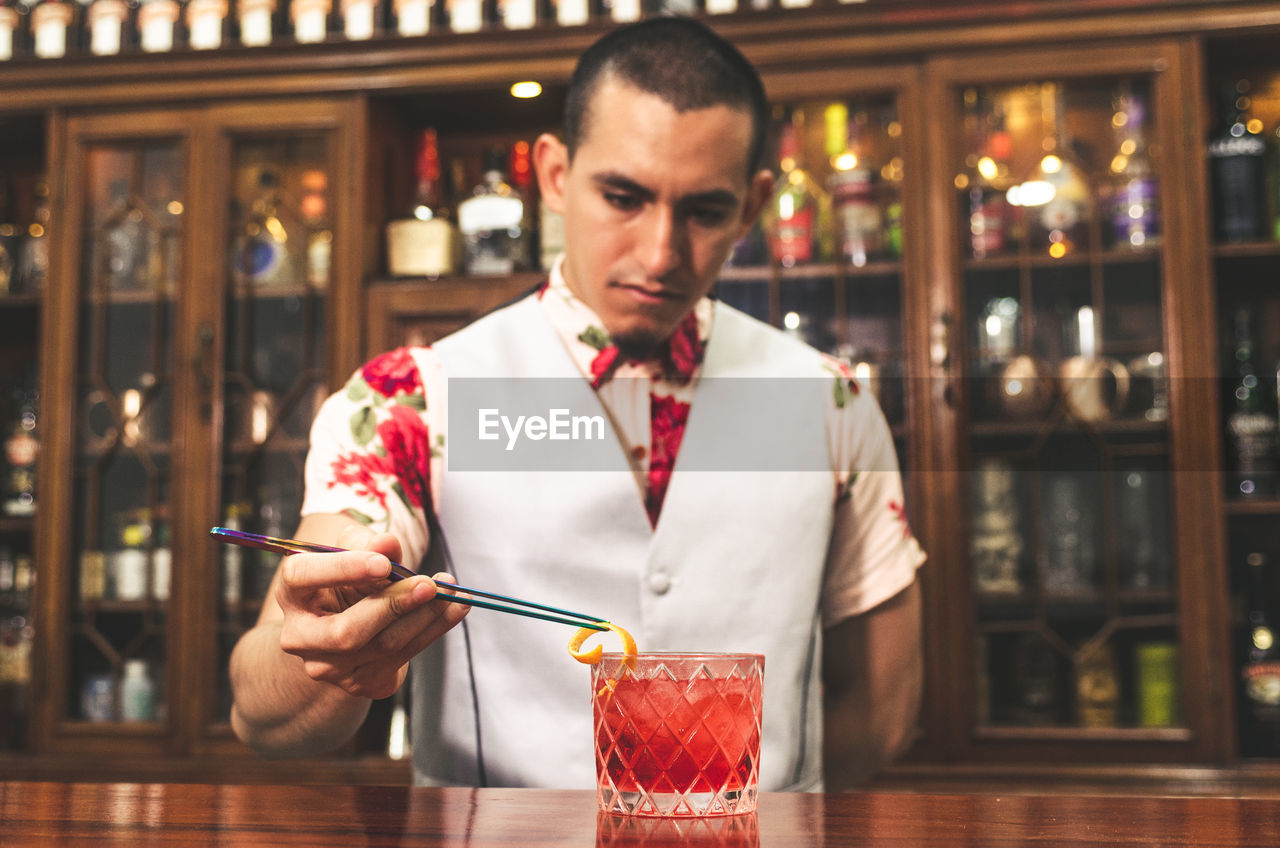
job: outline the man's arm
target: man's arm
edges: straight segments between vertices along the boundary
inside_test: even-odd
[[[333,749],[350,737],[363,721],[372,699],[391,695],[404,680],[408,660],[463,618],[467,606],[431,601],[437,592],[433,581],[422,576],[388,584],[389,558],[400,558],[399,544],[392,535],[378,535],[343,515],[318,515],[304,517],[296,535],[307,541],[351,549],[339,554],[295,554],[284,559],[266,596],[258,622],[238,640],[229,663],[234,700],[230,722],[238,737],[261,755],[270,757],[315,755]]]
[[[845,791],[862,783],[909,747],[916,731],[923,686],[920,590],[915,580],[906,589],[871,610],[838,623],[824,632],[823,670],[824,692],[824,770],[826,791]]]

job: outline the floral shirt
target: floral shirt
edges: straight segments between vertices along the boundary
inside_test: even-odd
[[[302,513],[342,513],[400,537],[406,562],[420,562],[427,548],[426,509],[438,504],[447,442],[445,410],[430,405],[431,387],[444,385],[440,362],[426,349],[416,359],[408,348],[399,348],[369,361],[323,405],[313,426]],[[835,512],[823,593],[823,619],[826,626],[875,606],[907,586],[924,557],[907,523],[893,440],[878,406],[865,393],[844,362],[824,355],[823,362],[833,381],[828,414],[828,454],[834,458],[832,489]],[[653,360],[639,361],[622,358],[594,313],[566,285],[558,262],[536,295],[547,318],[581,372],[596,391],[630,460],[652,526],[656,525],[677,456],[714,318],[714,301],[703,298]]]

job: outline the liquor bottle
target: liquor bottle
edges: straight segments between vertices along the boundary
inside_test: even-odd
[[[532,28],[537,23],[537,0],[498,0],[501,20],[504,27],[511,30]]]
[[[506,274],[525,267],[527,235],[522,226],[525,205],[517,190],[506,181],[503,172],[504,152],[501,148],[486,152],[484,179],[458,207],[458,221],[464,244],[467,274],[488,275]]]
[[[332,7],[331,0],[291,0],[289,6],[294,38],[298,43],[323,43],[328,37],[329,17]]]
[[[222,549],[221,576],[221,591],[223,603],[230,607],[236,607],[241,602],[245,575],[244,563],[245,559],[244,550],[236,545],[223,545]],[[231,530],[238,530],[242,528],[242,517],[247,515],[248,507],[237,502],[226,505],[223,526]]]
[[[448,17],[449,27],[453,32],[464,33],[478,32],[484,27],[484,0],[445,0],[445,6]]]
[[[1222,102],[1222,129],[1209,141],[1208,150],[1212,173],[1215,237],[1220,241],[1237,242],[1263,238],[1267,233],[1265,216],[1264,177],[1265,144],[1261,132],[1261,121],[1250,117],[1249,81],[1241,80],[1226,88]]]
[[[378,17],[380,6],[379,0],[341,0],[342,26],[343,35],[348,40],[358,41],[371,39],[378,30]]]
[[[1256,364],[1252,328],[1252,315],[1249,307],[1241,306],[1234,315],[1234,348],[1232,356],[1235,373],[1231,383],[1232,395],[1226,423],[1230,456],[1229,494],[1244,498],[1273,496],[1276,492],[1278,471],[1277,442],[1278,421],[1275,398],[1266,382],[1260,378]]]
[[[1114,650],[1108,642],[1082,649],[1075,658],[1076,688],[1076,713],[1079,724],[1086,727],[1115,727],[1118,723],[1119,687],[1117,662]]]
[[[832,169],[827,186],[831,194],[839,254],[845,262],[858,267],[865,265],[869,258],[874,258],[882,251],[883,225],[874,182],[876,171],[862,142],[866,113],[858,113],[851,121],[846,104],[837,102],[828,106],[824,113],[826,131],[825,149],[831,161]]]
[[[30,25],[33,35],[34,52],[37,57],[47,59],[64,57],[72,46],[77,32],[77,18],[78,4],[69,0],[40,0],[31,11]]]
[[[251,210],[241,235],[234,239],[232,265],[237,284],[241,286],[262,286],[296,284],[303,280],[303,249],[299,235],[300,226],[289,220],[279,196],[277,173],[269,168],[264,168],[259,173],[257,194],[251,205]]]
[[[330,274],[330,263],[333,235],[329,224],[327,210],[327,174],[323,169],[313,168],[302,171],[301,180],[302,193],[299,200],[299,209],[307,235],[306,258],[305,262],[307,283],[316,288],[322,289],[328,286]]]
[[[109,562],[111,575],[111,581],[114,587],[113,598],[123,601],[140,601],[146,598],[148,579],[147,575],[148,559],[145,549],[150,532],[150,525],[138,520],[136,515],[121,530],[121,549],[112,555]]]
[[[152,53],[173,51],[175,45],[177,28],[181,17],[181,8],[177,0],[142,0],[137,16],[137,26],[139,45],[144,52]]]
[[[540,266],[542,270],[549,272],[555,260],[564,250],[565,244],[565,224],[563,215],[549,207],[540,196],[538,206],[538,231]]]
[[[229,12],[228,0],[187,0],[185,17],[188,36],[188,46],[195,50],[210,50],[222,47],[224,40],[224,31]]]
[[[1113,118],[1118,144],[1110,165],[1109,205],[1113,239],[1116,246],[1134,248],[1153,247],[1160,242],[1160,225],[1158,185],[1151,165],[1146,137],[1146,101],[1144,95],[1125,86],[1117,93]]]
[[[149,281],[145,279],[147,241],[143,215],[129,201],[129,184],[127,179],[117,179],[110,182],[108,208],[103,220],[102,256],[96,263],[107,290],[133,290],[141,288]]]
[[[419,276],[436,277],[455,273],[462,244],[457,229],[449,218],[441,200],[442,179],[436,130],[429,128],[418,134],[414,167],[416,190],[408,217],[389,222],[387,226],[388,270],[394,276]]]
[[[1245,558],[1248,584],[1247,613],[1241,672],[1243,688],[1241,742],[1246,754],[1265,756],[1280,756],[1280,649],[1271,615],[1269,581],[1271,575],[1266,556],[1260,552],[1251,552]]]
[[[525,140],[516,140],[511,147],[507,167],[511,184],[518,194],[523,204],[521,230],[523,242],[516,260],[518,269],[528,270],[540,267],[541,262],[540,253],[535,256],[534,245],[540,245],[538,205],[535,195],[534,178],[531,156],[531,145]]]
[[[555,8],[556,22],[559,26],[573,26],[586,24],[590,18],[590,0],[553,0]]]
[[[16,601],[16,560],[11,549],[7,547],[0,547],[0,614],[13,609]]]
[[[148,664],[144,659],[126,659],[120,687],[120,716],[123,721],[144,722],[154,721],[156,717],[155,701],[156,697],[155,684],[151,677]]]
[[[1045,153],[1028,183],[1044,188],[1044,198],[1022,196],[1023,205],[1032,206],[1031,246],[1034,252],[1045,251],[1051,258],[1061,258],[1087,245],[1088,225],[1093,215],[1091,190],[1084,176],[1084,170],[1076,159],[1073,142],[1065,127],[1064,99],[1061,86],[1049,82],[1041,87],[1042,112],[1045,135],[1042,145]]]
[[[122,51],[129,28],[129,7],[125,0],[93,0],[88,7],[87,21],[90,37],[90,52],[95,55],[117,55]]]
[[[1044,637],[1034,633],[1024,633],[1017,637],[1013,647],[1011,675],[1014,685],[1012,718],[1018,725],[1041,726],[1055,724],[1061,720],[1062,702],[1062,674],[1058,657]]]
[[[967,89],[964,94],[964,131],[969,140],[969,151],[966,156],[964,171],[956,177],[955,184],[961,191],[961,219],[964,223],[964,239],[969,255],[975,259],[983,259],[1003,253],[1010,246],[1011,212],[1006,196],[1010,181],[1008,177],[1008,161],[1011,150],[1010,136],[1004,130],[1001,114],[992,109],[984,110],[982,98],[976,89]]]
[[[281,29],[277,19],[278,5],[277,0],[239,0],[237,8],[237,18],[239,26],[239,40],[242,45],[252,47],[269,45]]]
[[[13,516],[25,516],[34,514],[36,507],[36,474],[39,445],[37,425],[38,421],[38,394],[33,380],[29,380],[26,385],[21,385],[13,391],[14,415],[8,427],[4,443],[4,454],[5,464],[3,492],[3,513]]]
[[[405,37],[411,37],[424,35],[430,32],[432,13],[435,4],[434,0],[393,0],[393,9],[396,19],[396,30],[399,35]]]
[[[766,213],[766,223],[771,255],[774,261],[787,268],[816,261],[820,258],[819,232],[825,209],[830,210],[830,198],[810,175],[803,165],[797,114],[797,121],[783,124],[779,145],[779,163],[781,173]]]
[[[22,291],[22,282],[18,276],[22,241],[19,228],[12,215],[10,185],[5,175],[0,175],[0,297]]]
[[[1267,192],[1269,200],[1269,212],[1271,224],[1271,235],[1275,240],[1280,241],[1280,122],[1278,122],[1267,136]]]
[[[20,24],[21,20],[18,0],[0,0],[0,61],[7,61],[14,58],[20,38]]]
[[[49,264],[49,241],[47,230],[50,220],[49,183],[42,177],[36,181],[33,220],[29,223],[22,245],[17,275],[21,283],[23,292],[37,292],[43,289]]]

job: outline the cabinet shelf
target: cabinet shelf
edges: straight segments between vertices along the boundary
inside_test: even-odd
[[[12,516],[2,515],[0,518],[0,533],[30,533],[34,531],[35,516]]]
[[[325,297],[326,289],[303,283],[297,284],[282,284],[254,287],[244,287],[236,289],[232,295],[234,299],[244,301],[258,301],[295,299],[309,297]]]
[[[1085,268],[1095,263],[1106,266],[1158,262],[1161,257],[1160,248],[1154,247],[1133,249],[1106,249],[1094,251],[1082,251],[1057,259],[1046,256],[1033,256],[1023,253],[997,256],[980,259],[966,259],[963,264],[966,271],[1005,271],[1025,268],[1036,269],[1047,269],[1071,267]]]
[[[1160,742],[1188,742],[1192,737],[1191,729],[1182,727],[1162,728],[1128,727],[1084,727],[1061,725],[1037,727],[989,725],[980,725],[974,728],[974,735],[980,740],[1029,743],[1036,742],[1066,741],[1107,743]]]
[[[1280,498],[1268,498],[1247,501],[1241,500],[1230,500],[1226,502],[1226,511],[1229,515],[1248,516],[1264,516],[1275,515],[1280,516]]]
[[[1212,250],[1214,256],[1219,259],[1270,258],[1280,259],[1280,242],[1272,240],[1215,245]]]
[[[977,438],[987,438],[1016,436],[1031,437],[1041,436],[1048,429],[1055,431],[1065,427],[1075,427],[1105,435],[1117,435],[1147,437],[1152,440],[1167,440],[1169,433],[1168,423],[1164,421],[1153,421],[1137,417],[1125,417],[1092,422],[1077,422],[1071,419],[1049,420],[976,421],[969,424],[968,431],[971,436]]]
[[[42,295],[38,293],[18,293],[0,296],[0,310],[16,309],[33,309],[39,307]]]
[[[90,286],[83,299],[85,303],[97,306],[104,305],[133,305],[151,307],[158,303],[175,303],[175,292],[152,289],[139,289],[103,291]]]
[[[168,600],[143,599],[137,600],[98,599],[86,600],[82,599],[78,602],[77,607],[84,614],[138,614],[157,613],[162,614],[167,610]]]
[[[902,262],[895,260],[879,260],[856,266],[840,263],[814,263],[785,268],[768,265],[750,266],[728,266],[722,269],[718,279],[726,281],[766,281],[776,274],[780,281],[840,278],[845,279],[854,279],[866,277],[884,277],[902,274]]]
[[[263,442],[256,442],[248,440],[236,440],[227,444],[227,452],[233,456],[249,456],[267,453],[272,454],[292,454],[305,453],[310,445],[305,437],[284,437],[274,436]]]

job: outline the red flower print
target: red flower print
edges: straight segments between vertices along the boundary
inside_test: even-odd
[[[387,472],[393,474],[402,487],[404,496],[411,507],[425,507],[430,501],[429,481],[431,452],[429,430],[418,413],[408,407],[396,404],[390,407],[390,417],[378,425],[377,433],[386,451]]]
[[[646,508],[652,526],[656,526],[683,435],[689,412],[689,404],[668,396],[652,395],[650,399],[651,407],[651,452],[647,483]]]
[[[362,370],[362,376],[372,389],[389,398],[394,396],[397,392],[413,393],[422,389],[417,367],[407,348],[402,347],[383,354],[368,362]]]
[[[593,389],[599,389],[609,378],[618,363],[619,351],[616,346],[610,345],[601,350],[593,359],[590,366]]]
[[[698,322],[695,314],[691,311],[670,338],[668,349],[670,372],[667,376],[677,382],[688,382],[703,359],[705,347],[698,333]]]
[[[905,513],[905,505],[895,500],[890,500],[888,504],[889,509],[896,519],[902,524],[904,540],[910,537],[911,531]]]
[[[375,500],[385,511],[387,492],[381,488],[379,478],[388,472],[388,464],[386,458],[364,453],[350,453],[340,455],[330,463],[334,477],[328,482],[329,489],[340,485],[350,487],[356,496]]]

